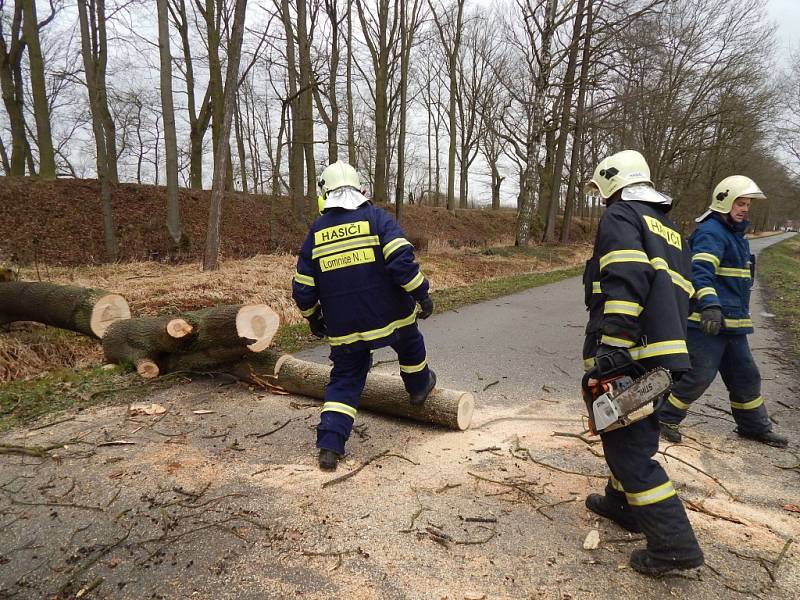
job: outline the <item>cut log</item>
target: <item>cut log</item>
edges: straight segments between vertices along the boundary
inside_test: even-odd
[[[240,361],[243,356],[266,349],[272,341],[279,325],[279,316],[267,305],[222,306],[171,316],[136,318],[114,324],[103,339],[103,348],[108,362],[133,364],[142,377],[151,378],[163,373],[188,370],[205,371],[228,363]]]
[[[56,327],[70,330],[97,338],[103,338],[109,327],[115,322],[130,318],[130,310],[127,302],[122,296],[98,289],[84,288],[37,282],[11,282],[0,282],[0,323],[8,323],[16,321],[33,321]]]
[[[421,407],[414,407],[409,402],[401,377],[375,373],[369,373],[359,406],[380,413],[407,418],[422,422],[438,424],[456,430],[466,430],[470,425],[474,408],[474,398],[471,393],[436,387]],[[235,366],[232,372],[241,379],[257,384],[265,382],[295,394],[299,394],[320,400],[324,398],[324,389],[329,380],[331,367],[298,359],[290,355],[277,356],[273,353],[266,352],[248,358]]]

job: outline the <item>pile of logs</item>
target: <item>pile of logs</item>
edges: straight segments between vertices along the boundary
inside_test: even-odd
[[[268,350],[279,327],[279,316],[265,304],[226,305],[168,316],[132,318],[128,303],[122,296],[102,290],[35,282],[0,281],[0,325],[18,321],[33,321],[100,339],[107,362],[131,366],[145,379],[176,371],[225,371],[251,383],[270,386],[321,400],[330,375],[330,367],[279,354]],[[382,413],[445,426],[457,430],[468,429],[472,417],[475,398],[469,393],[436,387],[422,407],[411,406],[400,377],[370,373],[361,400],[361,406]]]

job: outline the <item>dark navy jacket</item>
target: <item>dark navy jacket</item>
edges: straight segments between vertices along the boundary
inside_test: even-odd
[[[585,302],[590,313],[583,354],[586,369],[591,368],[598,343],[627,348],[633,358],[649,369],[659,365],[676,372],[688,370],[690,365],[686,343],[687,319],[693,288],[689,280],[691,269],[689,248],[675,226],[662,209],[648,203],[618,200],[606,210],[599,223],[592,257],[587,263],[584,274]]]
[[[300,250],[292,287],[294,300],[304,316],[308,317],[321,307],[331,346],[344,346],[352,344],[364,344],[373,349],[391,344],[406,327],[416,326],[416,302],[428,295],[429,284],[416,264],[412,246],[395,220],[384,210],[365,203],[354,210],[339,208],[327,209],[313,224]]]
[[[692,282],[696,290],[693,302],[693,311],[689,318],[689,327],[699,327],[700,316],[699,311],[712,306],[720,307],[723,314],[723,326],[720,333],[731,334],[746,334],[754,332],[749,310],[749,304],[753,280],[755,259],[750,252],[749,242],[743,236],[749,225],[747,221],[734,225],[729,224],[725,216],[714,212],[700,223],[689,239],[692,252]]]

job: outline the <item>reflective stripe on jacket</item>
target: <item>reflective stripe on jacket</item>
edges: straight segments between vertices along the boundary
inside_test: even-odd
[[[641,202],[620,200],[610,205],[600,220],[592,257],[587,262],[583,277],[586,307],[590,312],[583,354],[586,367],[591,367],[598,343],[629,348],[632,356],[649,369],[658,366],[679,371],[689,370],[690,365],[685,341],[690,299],[695,291],[689,279],[691,272],[690,254],[687,244],[672,221],[656,206]]]
[[[749,303],[753,280],[755,258],[750,252],[749,243],[743,236],[750,222],[744,222],[731,227],[725,216],[714,212],[695,228],[689,239],[692,255],[692,281],[696,289],[689,321],[689,327],[699,327],[700,311],[711,306],[719,306],[723,314],[723,326],[720,333],[735,334],[746,334],[754,332],[749,310]]]
[[[328,340],[332,346],[364,342],[374,349],[391,343],[397,331],[416,323],[416,301],[427,296],[429,285],[416,264],[413,247],[395,220],[384,210],[366,203],[353,210],[338,208],[327,209],[313,224],[300,250],[292,287],[294,299],[303,316],[310,316],[321,306],[328,334]]]

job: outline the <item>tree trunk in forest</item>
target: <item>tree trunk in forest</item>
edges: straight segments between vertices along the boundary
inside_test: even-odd
[[[0,84],[4,104],[8,116],[11,133],[10,175],[15,176],[25,176],[25,164],[28,145],[27,140],[23,106],[24,102],[24,94],[21,85],[21,78],[15,77],[15,73],[19,73],[26,42],[21,38],[22,18],[22,4],[20,0],[15,0],[13,16],[10,25],[10,45],[6,44],[5,36],[0,34]]]
[[[284,105],[290,111],[290,117],[287,121],[290,129],[290,138],[288,146],[289,188],[288,192],[292,203],[292,211],[295,219],[299,221],[303,218],[305,206],[304,185],[304,151],[302,143],[302,129],[298,123],[301,112],[298,88],[298,75],[295,48],[295,36],[291,16],[289,0],[281,0],[281,15],[286,41],[286,56],[287,76],[289,96]]]
[[[149,378],[180,369],[196,369],[237,361],[247,354],[262,351],[270,345],[279,327],[279,316],[265,304],[222,306],[171,316],[137,318],[118,323],[109,328],[103,340],[103,348],[107,361],[119,364],[127,362],[134,364],[141,377]]]
[[[530,234],[531,218],[534,206],[533,194],[537,188],[538,161],[544,117],[546,94],[549,83],[552,61],[551,48],[555,30],[555,18],[557,7],[557,0],[546,0],[545,7],[545,22],[541,26],[537,24],[536,28],[541,30],[541,46],[538,72],[534,82],[534,97],[531,112],[528,136],[525,152],[524,182],[521,186],[525,193],[521,193],[516,228],[516,245],[526,247],[530,244]],[[532,14],[526,18],[533,18]]]
[[[562,173],[566,152],[567,136],[568,136],[576,67],[584,15],[585,0],[577,0],[576,10],[571,43],[566,71],[564,77],[564,83],[562,107],[556,153],[552,170],[552,180],[543,240],[548,243],[555,241],[555,223],[557,219],[560,195]]]
[[[49,108],[44,71],[44,65],[39,38],[39,25],[35,0],[23,0],[23,34],[27,43],[30,68],[31,89],[37,133],[37,143],[39,151],[39,177],[49,180],[56,178],[56,168],[49,116]]]
[[[81,37],[81,51],[83,60],[96,149],[97,174],[101,189],[101,203],[105,248],[107,260],[112,263],[118,259],[118,249],[113,217],[111,183],[117,181],[115,132],[108,108],[105,87],[106,44],[104,0],[99,0],[91,5],[93,13],[88,11],[87,0],[78,0],[78,9]]]
[[[180,245],[182,235],[180,209],[178,197],[178,166],[177,143],[173,98],[172,79],[172,62],[170,46],[167,0],[157,0],[158,26],[160,61],[160,88],[161,102],[164,124],[164,133],[166,160],[167,202],[167,217],[166,221],[168,233],[176,248]]]
[[[582,52],[581,65],[579,80],[579,88],[575,116],[575,124],[573,137],[565,211],[560,240],[564,244],[569,243],[571,221],[574,210],[575,198],[579,193],[577,189],[579,182],[577,182],[581,152],[583,145],[583,128],[585,117],[586,91],[588,86],[588,77],[591,60],[591,46],[593,31],[593,22],[594,18],[592,0],[588,0],[586,10],[586,27]]]
[[[294,126],[300,128],[306,173],[306,185],[304,199],[304,204],[310,203],[316,196],[315,191],[317,186],[316,169],[314,150],[313,92],[316,85],[311,63],[311,45],[312,41],[309,37],[307,25],[307,18],[308,0],[296,0],[297,10],[297,29],[300,95],[299,100],[299,117],[295,122]],[[311,207],[310,214],[316,214],[315,207]]]
[[[35,321],[51,326],[74,331],[96,338],[103,338],[109,327],[117,321],[130,319],[130,310],[124,297],[103,290],[60,285],[38,282],[1,282],[0,287],[0,323],[7,323],[17,321]]]
[[[430,394],[422,406],[416,407],[409,404],[408,395],[400,377],[370,372],[360,399],[360,407],[384,414],[411,419],[422,422],[438,424],[456,430],[466,430],[470,425],[474,408],[474,398],[471,393],[436,387]],[[231,368],[231,372],[248,382],[279,387],[289,392],[323,400],[325,387],[329,380],[331,367],[298,359],[286,354],[276,360],[273,353],[265,352],[248,358]]]
[[[204,271],[219,269],[218,265],[220,241],[220,229],[222,213],[222,202],[229,170],[229,142],[231,121],[239,76],[239,66],[240,60],[247,0],[236,0],[234,19],[229,49],[224,95],[223,120],[219,134],[219,143],[214,154],[214,175],[212,185],[211,204],[203,266]]]

